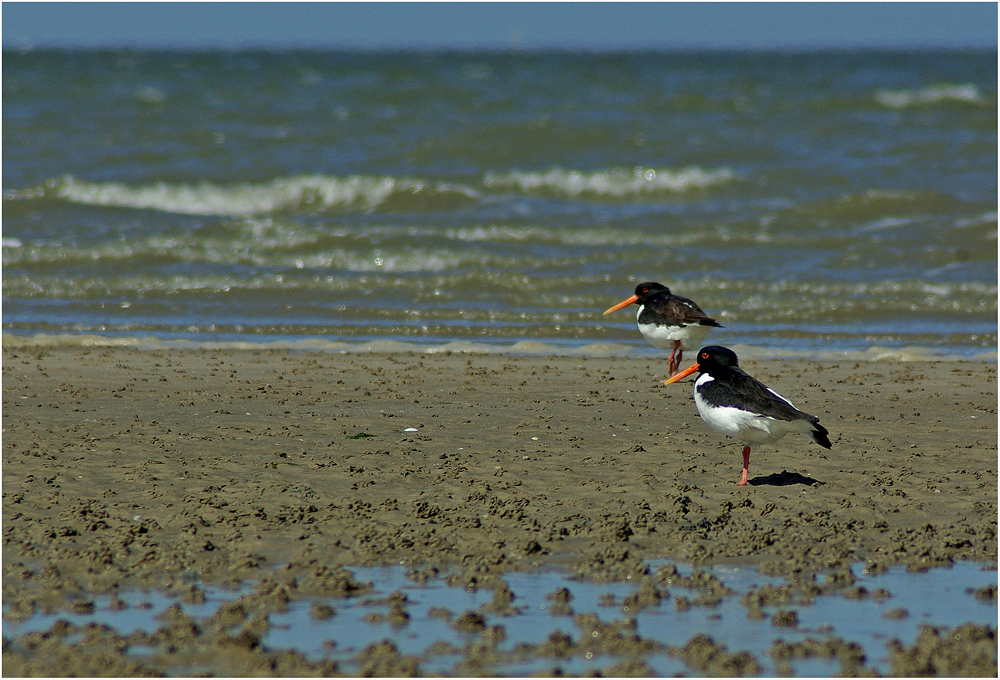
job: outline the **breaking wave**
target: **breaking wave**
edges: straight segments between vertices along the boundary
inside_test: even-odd
[[[617,169],[589,172],[556,168],[545,171],[517,171],[506,173],[486,173],[478,187],[452,182],[405,177],[355,175],[346,177],[306,175],[275,179],[269,182],[222,185],[205,182],[194,184],[174,184],[163,182],[139,186],[116,182],[91,182],[68,175],[41,186],[4,193],[4,201],[15,202],[52,198],[75,204],[153,210],[174,214],[231,217],[247,217],[284,212],[298,212],[450,209],[458,204],[482,200],[484,191],[492,189],[515,190],[527,193],[543,191],[573,197],[625,198],[674,193],[707,188],[735,180],[735,174],[729,169],[706,170],[690,166],[681,170],[638,168],[631,170]]]
[[[986,103],[978,88],[972,84],[962,84],[960,85],[937,85],[916,89],[892,90],[880,90],[876,92],[875,98],[878,103],[890,108],[904,108],[913,106],[938,104],[944,102],[955,102],[975,104]]]
[[[194,185],[159,183],[143,186],[131,186],[116,182],[94,183],[68,176],[51,182],[47,188],[7,193],[4,197],[9,200],[54,197],[78,204],[155,210],[176,214],[241,217],[285,211],[308,210],[372,210],[386,204],[396,197],[451,201],[476,199],[480,194],[472,188],[409,178],[366,176],[350,176],[342,178],[320,175],[309,175],[275,179],[268,183],[222,186],[206,182]]]
[[[487,187],[515,188],[525,192],[547,191],[570,196],[590,195],[615,198],[702,189],[729,182],[735,179],[735,175],[730,169],[705,170],[698,167],[690,167],[678,170],[636,167],[630,170],[620,168],[590,172],[553,168],[546,171],[517,171],[506,173],[491,173],[486,176],[485,183]]]

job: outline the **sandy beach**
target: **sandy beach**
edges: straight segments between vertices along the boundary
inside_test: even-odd
[[[559,565],[591,580],[643,574],[643,561],[654,558],[697,564],[736,560],[794,580],[864,562],[874,571],[899,563],[915,571],[965,560],[997,561],[997,377],[995,364],[979,362],[877,362],[744,361],[744,368],[812,414],[829,430],[833,448],[828,451],[797,435],[753,450],[748,486],[739,488],[740,445],[707,429],[693,406],[690,381],[664,387],[666,360],[442,354],[344,354],[254,350],[162,350],[4,347],[3,357],[3,596],[8,618],[77,606],[92,595],[140,587],[190,595],[193,583],[225,585],[251,579],[292,595],[348,594],[356,587],[341,566],[401,563],[417,568],[456,568],[465,584],[488,586],[503,572]],[[27,651],[4,647],[5,674],[147,674],[166,670],[108,650],[85,653],[52,634]],[[296,675],[335,671],[318,663],[271,659],[266,667],[235,660],[229,671]],[[266,651],[247,648],[247,658],[266,659]]]

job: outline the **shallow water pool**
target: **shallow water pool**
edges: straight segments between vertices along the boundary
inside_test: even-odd
[[[310,660],[334,659],[343,673],[356,674],[362,669],[358,656],[371,645],[389,641],[404,655],[417,657],[421,674],[468,675],[468,650],[476,645],[489,647],[490,654],[480,657],[474,670],[499,675],[616,673],[616,664],[638,661],[635,654],[591,653],[582,644],[557,657],[538,647],[554,636],[567,636],[575,645],[588,635],[596,636],[619,630],[657,644],[655,650],[638,657],[649,671],[660,676],[702,674],[685,662],[681,649],[698,634],[705,634],[729,652],[748,652],[755,657],[764,675],[828,676],[842,671],[837,658],[771,659],[769,652],[777,639],[789,643],[836,638],[861,646],[866,666],[883,675],[891,671],[887,643],[895,638],[908,647],[916,641],[920,624],[951,627],[967,623],[996,625],[997,599],[976,597],[975,590],[998,584],[995,565],[960,563],[950,567],[913,574],[898,566],[879,574],[866,574],[860,564],[853,569],[851,588],[832,594],[751,608],[743,596],[786,585],[785,579],[761,575],[751,567],[719,565],[708,567],[676,566],[679,577],[673,582],[654,579],[665,596],[657,603],[625,609],[644,579],[605,583],[584,582],[557,571],[504,574],[507,596],[490,589],[471,590],[448,584],[447,574],[416,582],[403,566],[350,569],[357,581],[370,581],[373,589],[353,598],[317,598],[292,601],[285,611],[267,615],[270,626],[262,640],[265,648],[298,650]],[[253,583],[235,591],[204,587],[205,601],[193,605],[161,593],[136,591],[120,594],[114,604],[110,596],[95,597],[93,613],[56,612],[4,623],[4,637],[10,640],[30,632],[47,630],[59,619],[78,625],[104,623],[124,636],[138,630],[151,633],[162,625],[161,614],[174,603],[195,620],[212,615],[221,605],[251,592]],[[691,576],[713,576],[726,587],[725,594],[699,599],[706,591],[692,586]],[[332,608],[326,617],[316,617],[313,607],[324,604]],[[477,625],[462,627],[460,620],[478,614]],[[132,647],[128,654],[149,655],[150,647]],[[651,575],[665,563],[653,562]]]

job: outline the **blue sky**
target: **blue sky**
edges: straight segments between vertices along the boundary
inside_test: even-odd
[[[595,3],[309,3],[54,3],[4,2],[1,9],[4,48],[125,46],[142,47],[314,47],[385,49],[429,48],[548,49],[730,48],[925,47],[997,47],[997,3],[864,3]]]

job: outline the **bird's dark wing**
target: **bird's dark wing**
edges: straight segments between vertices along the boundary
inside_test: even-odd
[[[727,371],[724,379],[715,379],[699,387],[703,395],[714,404],[742,409],[784,421],[803,419],[815,424],[819,419],[794,407],[788,400],[739,368],[735,368]]]
[[[654,319],[664,321],[672,325],[702,325],[716,327],[722,326],[702,311],[693,301],[679,296],[671,295],[653,295],[645,303],[646,313],[654,315]]]

